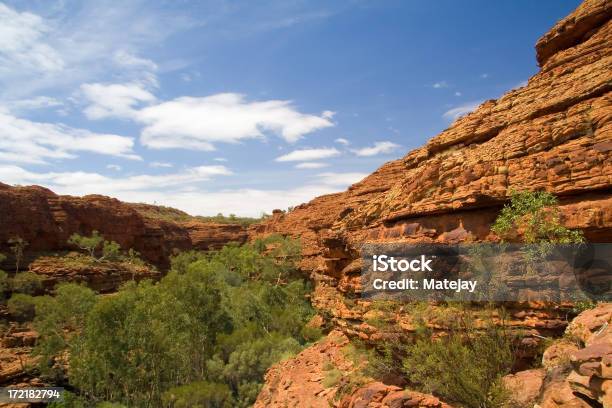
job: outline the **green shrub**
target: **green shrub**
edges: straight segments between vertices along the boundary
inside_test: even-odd
[[[19,293],[16,293],[11,296],[7,303],[8,310],[12,317],[19,321],[30,321],[34,317],[35,311],[35,306],[36,302],[33,296]]]
[[[423,391],[441,396],[445,400],[459,403],[468,408],[497,408],[503,406],[507,399],[508,395],[502,384],[502,377],[509,373],[514,361],[514,338],[503,325],[496,325],[491,318],[486,320],[483,327],[478,326],[476,320],[466,312],[461,312],[446,335],[438,339],[432,339],[432,332],[428,330],[412,344],[406,347],[403,362],[403,370],[409,381],[421,387]]]
[[[520,242],[531,244],[547,242],[564,244],[584,242],[582,231],[570,230],[562,225],[560,212],[557,198],[550,193],[543,191],[532,192],[528,191],[518,192],[512,191],[510,202],[503,208],[492,227],[492,231],[502,239],[512,242]]]
[[[324,377],[322,381],[322,384],[324,388],[330,388],[335,386],[339,383],[343,376],[343,372],[336,368],[332,369],[324,372]]]
[[[231,390],[226,384],[212,383],[202,381],[172,388],[164,393],[163,400],[166,405],[176,408],[231,408],[235,407],[235,402]]]
[[[34,295],[38,293],[42,290],[44,278],[41,276],[32,272],[20,272],[15,275],[11,280],[11,288],[13,292],[21,293],[25,294]]]

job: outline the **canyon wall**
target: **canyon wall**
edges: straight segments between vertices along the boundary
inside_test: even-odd
[[[558,196],[564,226],[582,230],[590,242],[612,242],[612,68],[612,3],[604,0],[587,0],[540,39],[536,46],[536,57],[541,70],[523,86],[510,91],[498,99],[485,101],[473,112],[457,120],[448,128],[402,158],[385,164],[372,174],[343,192],[319,197],[286,213],[277,210],[268,221],[250,228],[250,238],[274,232],[301,238],[303,247],[302,267],[316,284],[312,302],[335,329],[333,336],[357,337],[373,345],[387,334],[367,323],[374,312],[370,303],[359,297],[360,247],[367,242],[470,242],[494,239],[489,229],[513,190],[546,190]],[[536,347],[542,337],[561,337],[569,322],[568,308],[561,305],[511,304],[508,324],[525,332],[523,341]],[[258,402],[259,406],[298,406],[302,397],[301,384],[284,384],[279,379],[299,375],[307,368],[308,376],[320,379],[325,367],[306,352],[270,370],[266,384]],[[566,394],[566,403],[554,402],[555,391],[547,391],[550,398],[543,398],[546,407],[587,407],[591,405],[577,398],[562,375],[557,383]],[[390,388],[379,384],[369,391],[367,387],[354,394],[379,395],[372,406],[438,406],[404,400],[390,405],[383,402]],[[319,387],[319,397],[311,406],[340,406],[332,397],[336,390]],[[402,310],[391,317],[405,334],[412,330],[410,310]],[[524,372],[516,378],[530,378],[540,385],[533,386],[536,398],[542,387],[544,375]],[[324,347],[327,354],[334,355],[328,340]],[[602,401],[602,390],[591,392]],[[612,350],[612,342],[608,340],[605,353]],[[349,406],[371,406],[361,402]]]
[[[170,257],[176,250],[199,249],[204,250],[218,248],[231,241],[244,242],[247,236],[245,227],[235,224],[209,223],[200,221],[177,210],[163,209],[171,212],[181,220],[165,219],[157,214],[155,208],[162,214],[161,208],[149,205],[124,203],[116,199],[98,195],[91,195],[80,197],[58,195],[47,189],[38,186],[14,187],[0,183],[0,253],[11,255],[8,240],[15,237],[21,237],[28,242],[25,253],[27,264],[39,256],[76,249],[67,244],[67,240],[74,232],[86,236],[96,229],[108,240],[116,241],[125,249],[132,248],[139,252],[146,261],[162,269],[167,269]],[[4,267],[9,270],[14,264],[9,257]]]

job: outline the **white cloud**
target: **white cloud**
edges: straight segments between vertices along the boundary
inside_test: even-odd
[[[275,161],[279,162],[302,161],[308,161],[324,159],[334,157],[340,155],[340,151],[335,148],[315,148],[313,149],[303,149],[295,150],[289,153],[282,156],[276,158]]]
[[[84,96],[91,104],[84,109],[85,115],[90,119],[100,119],[109,117],[128,118],[132,118],[137,114],[136,107],[142,103],[150,103],[156,100],[155,96],[148,91],[143,85],[138,83],[116,84],[107,84],[94,83],[81,85],[81,90]]]
[[[7,161],[27,163],[45,163],[47,159],[66,159],[75,157],[74,152],[90,152],[132,159],[141,159],[131,151],[134,143],[132,138],[111,134],[99,134],[84,129],[74,128],[58,123],[35,122],[19,118],[4,110],[0,109],[0,161]]]
[[[245,216],[258,216],[264,211],[269,213],[276,208],[282,209],[309,201],[317,196],[339,191],[364,177],[362,173],[323,173],[315,176],[313,180],[298,188],[264,190],[260,189],[243,189],[211,191],[197,187],[194,183],[205,181],[214,176],[230,174],[223,166],[205,166],[177,173],[158,176],[143,175],[127,177],[109,177],[94,173],[79,172],[69,173],[33,173],[16,166],[9,165],[5,166],[0,165],[0,181],[11,184],[36,184],[43,185],[60,194],[81,195],[94,193],[107,195],[129,202],[144,202],[175,207],[195,215],[215,215],[221,210],[226,214],[233,213]]]
[[[327,167],[328,165],[327,163],[315,162],[303,162],[293,166],[297,169],[317,169]]]
[[[121,83],[136,80],[156,81],[151,72],[156,70],[156,63],[141,56],[143,50],[158,45],[171,34],[194,26],[195,22],[181,10],[154,7],[144,0],[129,0],[118,2],[101,0],[94,2],[82,2],[78,4],[55,2],[53,7],[40,7],[41,12],[47,12],[45,16],[20,11],[0,3],[0,99],[7,100],[23,99],[57,90],[64,92],[83,83],[98,81],[102,78],[120,78]]]
[[[368,175],[367,173],[349,172],[345,173],[341,173],[325,172],[317,175],[320,181],[321,182],[327,185],[338,186],[347,186],[355,183],[360,181]]]
[[[445,112],[443,115],[444,118],[449,119],[455,120],[462,116],[466,115],[476,109],[483,101],[472,101],[474,102],[469,102],[459,106],[453,108]]]
[[[389,141],[382,141],[380,142],[375,142],[373,146],[352,150],[357,156],[366,157],[390,153],[401,146]]]
[[[339,138],[335,139],[335,142],[341,144],[345,146],[347,146],[351,143],[350,142],[348,139],[344,138]]]
[[[202,150],[214,150],[214,142],[234,143],[246,139],[263,137],[266,132],[274,133],[288,142],[295,142],[306,134],[335,125],[329,120],[331,112],[326,111],[319,116],[300,113],[292,105],[290,101],[276,100],[246,102],[244,95],[232,93],[224,93],[203,97],[183,97],[144,108],[137,112],[135,119],[145,124],[141,137],[142,144],[148,147],[160,149],[169,148],[182,148]]]
[[[150,167],[159,168],[170,168],[174,166],[170,163],[166,162],[159,162],[155,161],[150,163],[149,164]]]
[[[110,164],[105,167],[108,169],[117,171],[121,171],[122,167],[119,165],[114,164]]]
[[[116,51],[113,57],[114,62],[120,66],[125,67],[143,68],[152,71],[156,71],[158,68],[157,64],[150,60],[145,58],[141,58],[125,50]]]
[[[221,176],[233,174],[225,166],[202,166],[189,168],[181,172],[161,175],[138,175],[126,177],[113,178],[98,174],[79,171],[75,172],[60,172],[34,173],[13,165],[0,165],[0,179],[9,184],[44,184],[56,192],[63,194],[75,194],[79,195],[92,194],[104,194],[121,198],[123,192],[152,191],[179,186],[208,180],[215,176]]]
[[[51,29],[40,16],[26,12],[21,13],[0,3],[0,74],[6,74],[16,69],[29,70],[41,73],[59,71],[63,69],[65,64],[61,56],[52,48],[43,41]]]
[[[216,157],[218,158],[214,158],[213,160],[219,162],[227,162],[227,159],[222,157]]]
[[[436,89],[447,88],[449,86],[447,82],[445,81],[441,81],[433,84],[432,87]]]
[[[455,91],[455,96],[459,97],[462,96],[462,93],[458,91],[456,93]]]

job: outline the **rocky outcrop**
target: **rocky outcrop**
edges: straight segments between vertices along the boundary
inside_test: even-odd
[[[13,187],[0,183],[0,253],[10,254],[7,241],[14,237],[21,237],[29,243],[25,253],[28,263],[42,254],[66,251],[72,249],[66,242],[73,233],[88,235],[94,230],[99,231],[106,239],[116,241],[125,249],[132,248],[139,252],[145,260],[163,270],[169,266],[169,259],[175,250],[199,249],[204,250],[217,248],[230,241],[244,242],[246,238],[246,229],[240,225],[212,223],[205,223],[177,210],[172,214],[175,218],[165,219],[159,215],[162,211],[151,211],[157,207],[138,204],[129,204],[109,197],[94,195],[79,197],[57,195],[47,189],[38,186],[22,187]],[[11,268],[11,263],[7,262],[5,269]],[[170,209],[164,209],[163,213],[167,213]]]
[[[433,396],[362,378],[357,381],[352,377],[360,367],[348,358],[346,348],[349,344],[349,340],[340,330],[333,330],[327,337],[301,352],[295,357],[273,366],[266,374],[265,384],[254,405],[255,408],[273,407],[346,408],[365,408],[369,407],[386,408],[404,407],[421,408],[453,408]]]
[[[267,222],[249,228],[250,237],[279,233],[301,238],[303,250],[302,266],[316,284],[312,302],[332,324],[346,335],[375,343],[386,335],[367,322],[374,312],[371,303],[359,298],[360,248],[365,242],[430,242],[453,243],[494,239],[489,229],[513,190],[547,190],[559,198],[562,221],[569,228],[582,230],[590,242],[612,242],[612,69],[612,6],[607,0],[587,0],[537,42],[537,57],[541,70],[524,86],[510,91],[497,100],[489,100],[420,147],[400,159],[385,164],[372,174],[343,192],[319,197],[286,213],[277,210]],[[508,385],[521,389],[520,383],[526,383],[528,392],[519,392],[518,405],[540,400],[543,407],[576,407],[589,406],[577,393],[602,401],[605,385],[591,381],[599,371],[607,371],[609,358],[599,347],[594,358],[587,347],[575,356],[578,369],[591,375],[587,382],[577,378],[568,381],[568,366],[556,367],[559,361],[569,362],[569,355],[579,348],[565,345],[548,352],[548,368],[527,373],[518,373],[506,379]],[[509,305],[510,325],[524,333],[524,340],[536,349],[542,337],[560,337],[563,333],[572,314],[566,305],[528,303]],[[411,332],[410,310],[399,310],[386,315],[404,332]],[[276,368],[272,378],[283,378],[292,361]],[[288,400],[279,396],[270,406],[283,406]]]
[[[161,273],[154,268],[146,265],[135,265],[125,261],[112,262],[108,261],[96,262],[86,257],[69,255],[64,257],[40,257],[30,264],[29,270],[42,278],[42,286],[48,292],[52,290],[57,283],[70,282],[83,284],[99,293],[109,293],[117,291],[122,284],[130,280],[139,281],[145,279],[159,280]]]
[[[589,241],[609,242],[612,238],[612,69],[612,28],[610,3],[603,0],[588,0],[538,42],[538,55],[542,68],[524,87],[510,91],[499,99],[485,102],[473,112],[459,119],[450,127],[401,159],[387,163],[372,174],[343,192],[319,197],[286,213],[276,212],[266,223],[250,228],[251,237],[276,232],[298,237],[302,240],[304,258],[302,265],[317,284],[314,303],[332,317],[340,326],[354,328],[364,314],[358,308],[339,306],[343,299],[355,297],[359,292],[359,249],[364,242],[465,242],[491,239],[490,227],[512,190],[548,190],[559,197],[564,225],[582,230]],[[545,305],[540,317],[545,323],[547,314]],[[557,327],[562,333],[565,323]]]

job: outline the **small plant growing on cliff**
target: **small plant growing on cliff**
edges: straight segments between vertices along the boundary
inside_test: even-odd
[[[8,240],[10,248],[13,253],[15,257],[16,272],[18,273],[21,262],[23,259],[25,249],[29,244],[27,241],[20,237],[15,237]]]
[[[95,258],[95,253],[96,251],[104,241],[104,237],[100,235],[98,231],[94,230],[91,236],[88,237],[75,233],[69,238],[68,243],[73,245],[87,252],[91,258]]]
[[[504,326],[503,321],[498,325],[490,316],[483,322],[479,322],[468,312],[460,312],[446,335],[438,339],[433,339],[431,330],[424,326],[416,341],[405,349],[406,355],[403,361],[403,370],[410,382],[418,385],[426,392],[437,394],[450,401],[457,402],[469,408],[498,408],[504,406],[509,395],[503,386],[502,377],[509,373],[514,361],[514,347],[515,339]]]
[[[581,231],[571,230],[562,225],[560,212],[557,198],[550,193],[543,191],[532,192],[528,191],[519,192],[513,191],[511,195],[511,200],[502,210],[492,227],[492,231],[504,241],[511,242],[522,242],[528,244],[533,244],[549,242],[562,244],[579,243],[584,242],[584,237]]]

